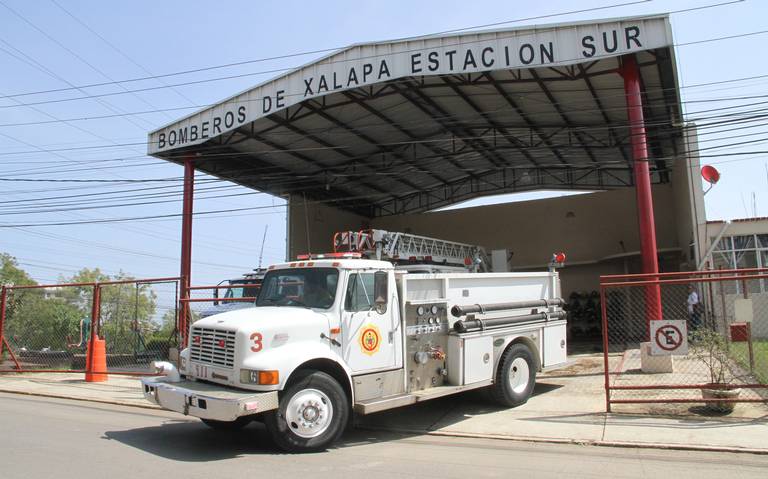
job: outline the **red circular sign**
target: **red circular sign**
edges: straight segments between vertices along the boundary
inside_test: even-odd
[[[673,325],[666,325],[661,327],[656,331],[655,340],[657,345],[662,349],[666,351],[673,351],[681,346],[683,340],[683,336],[679,328]]]

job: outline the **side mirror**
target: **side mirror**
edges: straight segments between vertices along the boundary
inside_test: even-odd
[[[217,299],[219,298],[219,290],[218,288],[214,288],[213,291],[213,297]],[[214,306],[218,306],[219,305],[219,301],[216,300],[212,302]],[[220,286],[225,283],[226,279],[225,281],[221,281],[221,282],[216,285],[219,286]]]
[[[377,271],[374,275],[374,302],[376,310],[379,314],[383,314],[386,312],[388,303],[388,274],[384,271]]]

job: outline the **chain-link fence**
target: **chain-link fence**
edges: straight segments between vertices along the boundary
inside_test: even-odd
[[[260,288],[260,280],[252,280],[247,283],[227,284],[222,284],[214,286],[191,286],[189,299],[182,298],[182,303],[188,303],[191,321],[207,317],[216,314],[252,306],[255,302],[258,296]]]
[[[179,283],[177,278],[52,285],[4,286],[0,294],[0,372],[19,371],[85,371],[89,340],[94,334],[105,340],[107,372],[147,372],[150,361],[168,359],[170,350],[178,347],[180,335],[177,327],[179,315],[178,309]]]
[[[736,402],[768,402],[768,280],[768,269],[722,270],[652,275],[601,276],[601,303],[605,366],[606,407],[609,412],[612,404],[639,403],[705,403],[712,409],[727,409]]]

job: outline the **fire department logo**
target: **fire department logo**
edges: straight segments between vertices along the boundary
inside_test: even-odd
[[[363,329],[360,335],[360,341],[361,349],[363,353],[371,356],[378,352],[380,345],[380,333],[379,328],[374,325],[366,325]]]

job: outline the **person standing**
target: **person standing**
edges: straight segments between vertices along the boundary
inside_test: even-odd
[[[86,317],[86,318],[81,319],[80,324],[79,322],[80,336],[79,343],[67,345],[71,348],[76,348],[84,350],[87,348],[87,345],[90,338],[91,323],[91,319]]]
[[[693,285],[689,285],[688,291],[688,295],[686,303],[690,326],[691,330],[697,330],[701,326],[700,309],[700,301],[698,293]]]

